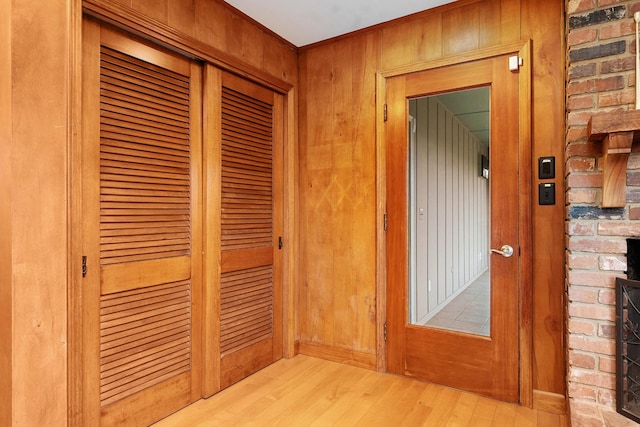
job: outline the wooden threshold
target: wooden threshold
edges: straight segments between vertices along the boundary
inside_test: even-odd
[[[425,426],[453,425],[458,426],[527,426],[568,427],[567,417],[527,408],[428,383],[302,355],[289,359],[282,359],[253,375],[205,400],[201,400],[155,424],[156,427],[183,425],[194,426],[344,426],[388,426],[392,425]]]

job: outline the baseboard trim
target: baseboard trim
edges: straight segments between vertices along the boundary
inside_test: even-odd
[[[298,353],[309,356],[353,366],[374,370],[376,370],[376,358],[375,354],[372,354],[320,344],[302,342],[298,342],[297,345],[298,349]]]
[[[533,390],[533,408],[537,410],[550,413],[563,415],[567,413],[567,406],[566,397],[561,394],[554,393],[537,390]]]

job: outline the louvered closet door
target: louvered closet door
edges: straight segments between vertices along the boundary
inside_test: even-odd
[[[282,228],[282,171],[281,161],[282,139],[282,98],[271,91],[228,74],[221,74],[220,104],[220,205],[220,269],[217,280],[219,305],[219,316],[216,320],[217,342],[219,349],[220,388],[226,387],[282,357],[282,294],[281,251],[278,246]]]
[[[199,184],[201,98],[199,94],[201,81],[199,68],[186,59],[138,42],[87,20],[85,28],[84,163],[85,236],[87,259],[85,333],[87,384],[85,399],[91,399],[88,425],[104,424],[146,425],[188,404],[200,395],[199,361],[200,341],[200,242],[198,235],[201,231]]]

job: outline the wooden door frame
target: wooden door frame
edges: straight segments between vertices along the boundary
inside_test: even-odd
[[[299,275],[299,268],[294,256],[299,248],[298,235],[297,204],[298,194],[297,93],[293,85],[241,61],[218,49],[168,27],[120,4],[103,2],[99,0],[71,0],[69,7],[70,34],[69,39],[70,61],[68,74],[69,98],[67,114],[69,118],[67,185],[68,206],[67,293],[67,387],[68,426],[84,426],[83,411],[86,397],[84,392],[83,373],[83,283],[81,262],[83,253],[82,226],[83,222],[81,177],[82,173],[82,98],[83,68],[82,63],[83,21],[87,15],[106,23],[109,23],[125,32],[142,37],[160,46],[239,75],[253,82],[273,90],[283,96],[283,226],[283,358],[295,357],[295,320],[296,282]]]
[[[377,338],[376,355],[378,371],[386,371],[386,355],[385,328],[387,309],[387,285],[385,216],[387,199],[386,194],[386,144],[385,112],[387,79],[407,74],[425,71],[510,54],[519,55],[523,60],[523,65],[520,69],[519,88],[519,99],[519,187],[520,191],[519,210],[519,237],[521,253],[519,268],[519,381],[519,402],[522,406],[533,407],[533,352],[532,245],[532,167],[531,108],[531,40],[526,40],[439,59],[377,72],[376,80],[376,252]]]

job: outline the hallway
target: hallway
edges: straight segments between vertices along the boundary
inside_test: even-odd
[[[157,423],[154,427],[185,426],[297,426],[364,426],[368,427],[385,426],[494,426],[498,427],[525,426],[564,427],[568,425],[565,417],[534,410],[407,378],[385,374],[301,355],[291,359],[283,359],[206,400],[201,400]]]

